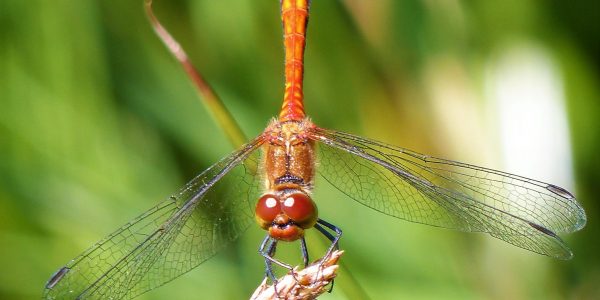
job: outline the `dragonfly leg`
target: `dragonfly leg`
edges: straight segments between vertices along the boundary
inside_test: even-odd
[[[267,275],[273,275],[274,279],[274,274],[272,271],[272,265],[273,263],[281,267],[289,270],[293,272],[294,268],[290,265],[282,262],[274,258],[275,253],[278,240],[271,237],[271,236],[267,235],[261,244],[258,251],[260,255],[261,255],[265,258],[266,268],[268,273],[271,273]]]
[[[272,265],[273,259],[276,249],[277,241],[268,235],[263,239],[263,240],[259,248],[259,252],[265,259],[265,277],[268,277],[272,282],[276,283],[276,278],[273,271]]]
[[[305,268],[308,266],[309,260],[309,255],[307,249],[306,242],[304,236],[300,239],[301,252],[302,252],[304,266]]]
[[[263,242],[264,246],[264,248],[262,244],[259,250],[259,253],[270,263],[274,263],[279,266],[283,268],[287,269],[291,271],[293,270],[293,267],[290,265],[282,262],[274,258],[275,248],[278,241],[277,240],[270,237],[267,237]],[[271,240],[268,247],[266,245],[269,240]]]
[[[321,219],[318,219],[314,227],[332,242],[326,253],[324,257],[330,256],[333,250],[339,250],[339,241],[342,235],[342,230],[338,227],[332,224]],[[335,233],[335,235],[330,232],[326,230],[326,228],[330,230]]]
[[[318,219],[314,227],[326,237],[331,241],[331,245],[321,261],[330,256],[333,250],[339,250],[339,241],[342,234],[342,230],[338,227],[321,219]],[[332,292],[334,284],[334,280],[331,280],[331,285],[328,291],[330,293]],[[328,229],[336,233],[335,235],[326,230]]]
[[[274,258],[275,253],[278,240],[271,237],[272,236],[267,235],[263,240],[259,248],[259,252],[265,259],[265,277],[269,278],[272,282],[275,293],[278,299],[280,298],[279,294],[277,290],[277,284],[278,282],[274,272],[273,271],[273,263],[278,265],[291,271],[291,274],[297,282],[299,280],[295,277],[294,268],[290,265],[284,263]],[[306,264],[308,260],[305,242],[303,248],[304,246],[303,254],[306,253]],[[304,241],[303,237],[301,241]]]

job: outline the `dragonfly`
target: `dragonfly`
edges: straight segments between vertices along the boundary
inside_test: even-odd
[[[271,264],[288,265],[273,258],[278,242],[299,242],[306,266],[308,258],[304,233],[314,227],[332,242],[329,251],[337,247],[342,232],[338,227],[320,218],[313,194],[315,178],[319,176],[350,198],[365,206],[389,216],[412,222],[469,232],[481,232],[526,250],[559,259],[570,259],[573,253],[557,234],[574,232],[586,226],[585,212],[572,193],[559,186],[500,171],[431,156],[363,137],[317,126],[305,114],[303,93],[304,55],[310,0],[280,0],[285,56],[285,87],[282,107],[278,116],[270,121],[262,133],[194,178],[176,193],[118,229],[58,270],[47,282],[44,292],[45,299],[130,299],[162,285],[195,268],[235,241],[255,222],[267,232],[258,250],[265,259],[267,277],[272,274]],[[187,59],[184,52],[148,10],[151,19],[161,37],[180,61]]]

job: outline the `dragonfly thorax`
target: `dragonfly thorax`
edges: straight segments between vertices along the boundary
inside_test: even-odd
[[[311,139],[309,139],[307,133],[309,128],[314,126],[307,118],[301,121],[272,122],[265,131],[265,142],[262,149],[263,153],[262,168],[265,175],[265,191],[280,190],[286,188],[297,188],[308,194],[312,189],[316,163],[315,142]]]
[[[258,200],[255,211],[256,220],[263,229],[268,230],[270,236],[278,240],[291,241],[297,240],[304,235],[304,230],[313,227],[317,220],[318,214],[317,208],[313,200],[308,195],[297,190],[286,190],[277,192],[265,194]]]

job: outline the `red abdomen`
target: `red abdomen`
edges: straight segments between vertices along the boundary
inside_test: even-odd
[[[279,118],[283,122],[291,120],[299,121],[305,117],[303,102],[303,83],[304,61],[304,53],[306,37],[306,30],[308,19],[308,0],[282,0],[281,5],[284,34],[285,58],[285,86],[284,99]]]

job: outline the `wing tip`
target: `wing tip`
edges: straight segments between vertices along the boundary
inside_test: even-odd
[[[576,217],[574,218],[575,222],[564,232],[572,232],[577,231],[583,228],[587,224],[587,219],[585,211],[576,198],[572,193],[565,189],[561,187],[551,184],[547,184],[545,189],[562,198],[568,200],[572,200],[569,204],[570,213]]]
[[[587,223],[587,217],[584,210],[582,209],[581,208],[580,215],[577,221],[574,225],[574,230],[572,231],[577,231],[585,227]]]
[[[572,259],[574,255],[572,251],[571,250],[567,248],[565,252],[561,253],[561,255],[555,256],[557,259],[564,260],[570,260]]]
[[[563,251],[557,251],[553,253],[541,253],[557,259],[564,260],[568,260],[572,259],[574,255],[572,251],[565,245],[558,235],[551,230],[544,227],[538,224],[531,222],[527,222],[531,227],[544,234],[548,236],[553,238],[559,242],[560,248]]]

